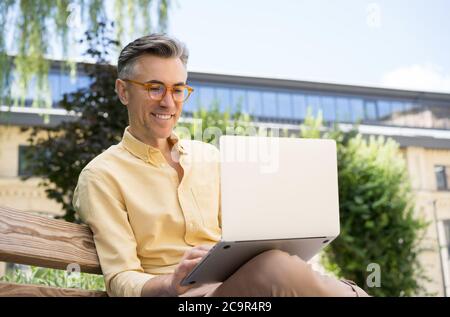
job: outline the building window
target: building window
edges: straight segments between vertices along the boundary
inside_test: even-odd
[[[299,94],[294,94],[293,97],[293,118],[298,120],[299,119],[303,120],[306,116],[306,99],[305,95]]]
[[[249,90],[247,94],[248,96],[248,109],[250,114],[258,117],[263,115],[262,97],[262,93],[258,91],[254,90]]]
[[[278,101],[277,99],[278,109],[278,115],[282,118],[287,119],[291,119],[292,117],[292,110],[291,95],[287,93],[278,93],[277,95]]]
[[[32,174],[30,168],[30,163],[27,157],[26,156],[26,152],[29,147],[24,145],[19,145],[19,154],[18,171],[18,175],[21,176],[31,176]]]
[[[227,111],[231,112],[232,107],[231,94],[231,90],[227,88],[217,88],[216,91],[217,101],[219,104],[219,109],[222,113]]]
[[[262,94],[263,98],[263,102],[264,114],[265,117],[276,118],[278,117],[277,101],[276,94],[272,92],[263,92]]]
[[[375,121],[377,118],[377,114],[376,103],[375,101],[365,100],[364,104],[365,108],[365,119],[368,121]]]
[[[352,116],[352,122],[359,122],[359,121],[364,119],[364,109],[363,100],[361,99],[352,98],[351,100],[350,98],[350,109]]]
[[[199,101],[199,108],[207,109],[207,110],[211,109],[214,103],[215,99],[214,93],[214,89],[210,87],[203,86],[198,89]]]
[[[437,186],[437,190],[448,190],[449,181],[448,176],[449,166],[438,165],[433,169],[435,169],[436,181]]]
[[[336,119],[335,98],[329,97],[322,97],[321,100],[321,108],[323,112],[323,119],[327,122],[332,122],[336,120]]]
[[[247,94],[245,90],[239,89],[232,89],[231,91],[232,105],[232,113],[234,113],[238,110],[240,110],[240,112],[248,113],[247,96]]]
[[[311,115],[316,118],[318,117],[319,111],[321,111],[320,98],[319,96],[311,95],[307,95],[306,99],[307,101],[307,105],[306,103],[307,108],[307,112],[310,111],[311,111]],[[323,114],[322,112],[322,116],[323,118]]]
[[[349,99],[347,98],[338,97],[340,98],[336,98],[336,110],[337,112],[336,117],[337,121],[344,122],[351,122],[351,111],[349,101]]]

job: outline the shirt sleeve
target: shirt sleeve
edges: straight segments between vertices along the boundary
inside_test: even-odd
[[[141,292],[145,282],[156,276],[144,272],[137,254],[137,243],[132,229],[128,219],[128,215],[120,193],[112,181],[90,170],[85,170],[80,174],[77,186],[74,193],[73,204],[82,221],[88,225],[92,231],[97,252],[105,280],[106,290],[109,296],[128,296],[136,297],[141,296]]]

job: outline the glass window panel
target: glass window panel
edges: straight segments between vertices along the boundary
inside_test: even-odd
[[[34,76],[28,83],[28,85],[27,89],[25,93],[25,106],[30,106],[32,102],[32,98],[35,96],[36,86],[36,80]],[[14,99],[18,98],[17,99],[19,103],[20,104],[23,94],[17,80],[17,76],[15,76],[11,84],[11,97]]]
[[[374,121],[377,119],[376,102],[374,101],[365,101],[365,119],[369,121]]]
[[[243,112],[248,113],[248,109],[246,91],[241,89],[232,89],[231,93],[232,95],[232,106],[233,112],[238,110],[240,108],[242,113]]]
[[[416,105],[411,102],[405,102],[404,105],[404,116],[403,114],[404,120],[404,125],[413,127],[416,126],[415,119],[414,121],[415,113],[414,115]]]
[[[252,115],[258,116],[262,116],[264,114],[263,113],[262,92],[254,90],[249,90],[248,93],[248,105],[249,113]]]
[[[193,89],[196,89],[186,102],[183,105],[183,112],[188,112],[192,113],[196,108],[197,98],[197,89],[195,88]]]
[[[14,81],[16,80],[12,80],[11,83],[11,97],[14,99],[18,97],[19,97],[19,88],[17,84],[18,83]]]
[[[292,96],[293,110],[293,118],[303,120],[306,116],[306,96],[301,94],[295,94]]]
[[[439,190],[444,190],[448,189],[446,170],[446,167],[444,166],[435,166],[435,173],[437,188]]]
[[[387,120],[391,113],[391,102],[381,100],[377,102],[379,120]]]
[[[363,100],[361,99],[352,98],[350,101],[351,116],[352,122],[356,122],[364,119],[364,111]]]
[[[75,92],[77,89],[76,78],[75,80],[68,74],[60,74],[60,85],[61,89],[60,90],[62,95],[66,93],[68,93]]]
[[[199,101],[199,106],[200,106],[205,109],[211,109],[215,100],[214,88],[206,86],[202,86],[198,89]]]
[[[351,120],[350,103],[348,98],[344,98],[338,97],[340,98],[336,98],[336,113],[337,111],[336,119],[341,122],[350,122]]]
[[[94,81],[89,76],[85,75],[78,77],[78,88],[89,88],[91,84]]]
[[[392,112],[393,124],[398,125],[404,125],[404,103],[402,102],[394,101],[396,102],[392,102]]]
[[[194,90],[187,101],[183,104],[183,112],[188,112],[190,113],[194,112],[197,106],[197,101],[199,97],[199,93],[200,85],[197,85],[199,84],[193,82],[189,82],[188,85],[190,85]]]
[[[306,99],[307,105],[307,112],[311,110],[311,114],[315,117],[317,117],[320,107],[320,97],[312,95],[307,95]]]
[[[29,149],[29,146],[21,145],[19,145],[19,153],[18,172],[18,176],[31,176],[32,174],[30,168],[30,163],[27,159],[26,154],[27,149]]]
[[[335,103],[334,98],[330,97],[322,97],[321,100],[321,107],[323,115],[323,119],[326,121],[330,122],[336,120]]]
[[[87,88],[88,90],[93,80],[89,76],[79,73],[77,77],[73,78],[67,73],[62,73],[59,71],[54,71],[49,73],[49,86],[51,90],[53,103],[57,103],[62,100],[64,94],[70,94],[75,92],[81,89]]]
[[[405,107],[403,102],[394,101],[396,102],[392,102],[392,112],[395,114],[399,114],[403,112],[405,108]]]
[[[404,111],[406,112],[410,111],[414,108],[414,104],[410,102],[405,102],[404,105]]]
[[[194,112],[200,109],[201,106],[205,106],[203,105],[202,104],[201,95],[200,90],[201,92],[201,86],[197,86],[195,95],[192,96],[192,98],[190,98],[192,102],[192,107],[190,108],[192,112]]]
[[[216,89],[217,103],[218,101],[220,111],[224,112],[225,111],[230,111],[231,109],[231,90],[227,88],[218,88]]]
[[[269,117],[278,117],[277,110],[277,105],[276,94],[273,92],[263,92],[262,96],[263,98],[264,112],[264,116]]]
[[[292,119],[292,105],[291,94],[285,93],[279,93],[277,94],[278,100],[278,111],[279,117],[287,119]]]
[[[59,74],[54,72],[50,72],[48,77],[49,81],[49,88],[51,92],[53,102],[55,103],[59,102],[62,98],[60,83],[60,79]]]
[[[427,110],[431,111],[432,116],[430,117],[432,118],[424,118],[424,120],[422,120],[426,122],[426,127],[430,127],[440,129],[450,129],[450,108],[448,104],[431,104],[427,105]],[[425,114],[422,115],[425,116]]]

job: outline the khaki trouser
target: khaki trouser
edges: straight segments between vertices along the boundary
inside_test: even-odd
[[[364,296],[368,296],[367,293],[351,281],[345,280],[340,280],[320,274],[312,269],[311,266],[297,256],[292,256],[287,253],[277,250],[272,250],[263,253],[255,257],[241,267],[223,283],[205,284],[188,290],[182,297],[274,297],[282,296],[299,297],[324,296],[347,297]]]

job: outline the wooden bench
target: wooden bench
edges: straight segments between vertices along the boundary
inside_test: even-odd
[[[91,231],[88,226],[75,224],[59,220],[52,219],[9,208],[0,207],[0,261],[66,270],[69,264],[78,263],[81,272],[97,274],[102,274]],[[4,282],[0,282],[0,296],[87,296],[102,297],[107,296],[107,292],[84,290],[73,288],[61,288],[42,285],[21,284]]]

